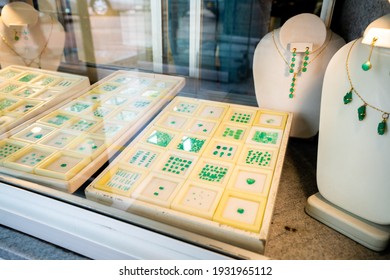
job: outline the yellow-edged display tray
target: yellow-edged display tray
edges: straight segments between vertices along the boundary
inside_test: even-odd
[[[182,97],[176,97],[85,190],[88,199],[140,215],[208,237],[259,253],[263,253],[270,224],[292,121],[292,114],[253,107]]]
[[[11,130],[0,139],[0,173],[10,175],[9,181],[13,178],[19,178],[63,191],[73,193],[83,184],[105,163],[114,155],[154,116],[173,98],[184,85],[184,78],[127,71],[117,71],[89,87],[76,98],[72,99],[43,115]],[[123,186],[140,178],[142,174],[135,173],[131,175],[125,164],[123,169],[118,169],[123,178],[114,183],[118,186]],[[15,77],[16,81],[27,79],[25,73],[17,67],[0,72],[0,77]],[[30,70],[31,76],[28,78],[32,81],[42,82],[43,77],[38,71]],[[53,80],[59,82],[66,80],[61,76],[56,77],[53,73]],[[146,152],[153,153],[153,146]],[[128,193],[122,189],[119,194]],[[17,108],[16,102],[12,108]],[[3,180],[9,178],[4,175]]]
[[[83,90],[90,86],[88,78],[83,76],[20,66],[9,66],[0,70],[0,135],[48,110],[65,100],[70,99],[78,95]]]

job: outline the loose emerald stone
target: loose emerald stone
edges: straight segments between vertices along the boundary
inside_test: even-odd
[[[365,117],[366,115],[366,104],[363,105],[358,108],[358,117],[361,122]]]
[[[351,102],[352,100],[352,90],[348,92],[347,92],[343,99],[344,100],[344,104],[347,104]]]
[[[247,178],[246,182],[250,185],[254,184],[256,180],[252,178]]]
[[[246,211],[242,208],[238,208],[237,211],[237,213],[242,214]]]

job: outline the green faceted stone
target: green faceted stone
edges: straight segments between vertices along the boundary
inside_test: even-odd
[[[290,88],[290,91],[291,93],[294,92],[294,88]]]
[[[252,178],[247,178],[246,183],[247,181],[247,184],[251,185],[255,183],[256,180]]]
[[[371,69],[372,67],[372,63],[371,65],[370,61],[366,61],[366,62],[362,64],[362,69],[365,71],[367,71]]]
[[[384,135],[384,134],[386,131],[386,120],[381,121],[378,125],[378,126],[377,130],[379,135]]]
[[[294,96],[294,94],[290,93],[289,96],[289,98],[293,98]]]
[[[290,68],[289,72],[292,73],[294,72],[294,69]]]
[[[291,83],[291,87],[294,87],[295,85],[295,83]]]
[[[343,99],[344,100],[344,104],[347,104],[351,102],[352,100],[352,90],[347,93],[346,94]]]
[[[290,68],[292,68],[296,67],[295,66],[294,62],[293,64],[292,62],[290,66],[292,67]]]
[[[358,108],[358,117],[361,122],[365,117],[366,115],[366,104],[363,105]]]
[[[303,69],[302,67],[302,72],[306,72],[307,70],[307,68],[305,66]]]

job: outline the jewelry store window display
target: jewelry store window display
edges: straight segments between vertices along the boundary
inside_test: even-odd
[[[23,2],[13,2],[4,6],[1,12],[0,29],[0,63],[2,68],[11,65],[18,65],[50,70],[57,70],[62,57],[65,40],[65,33],[62,25],[52,16],[38,11],[28,4]]]
[[[390,133],[389,129],[390,95],[390,13],[371,23],[366,29],[362,38],[358,38],[349,43],[337,52],[330,62],[324,78],[324,85],[322,94],[317,169],[317,184],[322,198],[315,195],[309,198],[307,209],[313,216],[328,224],[369,248],[379,251],[386,247],[390,239],[390,190],[389,186],[390,178],[389,168],[390,164]]]
[[[257,102],[260,107],[292,112],[294,116],[290,136],[300,138],[309,138],[315,136],[318,132],[319,126],[320,104],[323,77],[328,63],[332,57],[345,43],[343,39],[326,27],[323,21],[316,15],[304,13],[293,17],[286,21],[282,27],[267,34],[258,44],[255,51],[253,69]]]

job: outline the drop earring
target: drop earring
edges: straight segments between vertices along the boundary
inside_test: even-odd
[[[371,69],[372,67],[372,65],[370,61],[373,49],[375,44],[378,39],[377,37],[374,37],[372,40],[369,56],[367,60],[367,61],[362,64],[362,69],[365,71],[367,71]]]
[[[293,74],[293,79],[292,77],[291,85],[290,89],[289,98],[293,98],[294,97],[294,93],[295,89],[294,90],[296,79],[296,75],[298,74],[294,71],[296,59],[296,48],[294,48],[292,52],[292,54],[290,66],[289,72],[292,74]]]
[[[17,41],[20,39],[19,34],[18,36],[18,31],[16,30],[14,30],[14,40]]]

